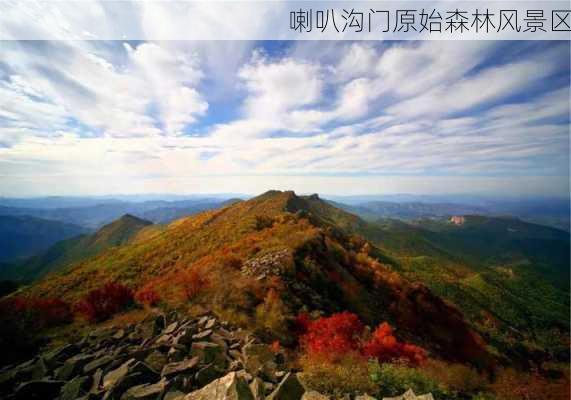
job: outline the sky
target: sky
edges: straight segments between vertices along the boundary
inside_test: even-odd
[[[454,193],[567,196],[569,192],[570,42],[452,41],[387,42],[313,41],[0,41],[0,196],[85,195],[160,193],[260,193],[269,189],[291,189],[299,192],[346,195],[397,193],[435,194]]]

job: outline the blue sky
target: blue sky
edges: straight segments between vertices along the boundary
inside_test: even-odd
[[[569,132],[570,42],[449,41],[399,42],[301,42],[211,41],[189,42],[58,41],[26,42],[8,41],[0,43],[0,195],[11,196],[58,194],[169,193],[261,192],[273,188],[330,194],[423,193],[467,193],[511,195],[566,195],[569,190]]]

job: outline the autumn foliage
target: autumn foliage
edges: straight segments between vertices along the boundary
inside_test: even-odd
[[[359,338],[363,331],[364,326],[356,315],[348,312],[342,312],[327,318],[320,318],[310,323],[306,332],[301,339],[301,344],[310,355],[328,358],[338,358],[346,353],[359,350]]]
[[[143,287],[135,293],[135,301],[140,304],[151,307],[157,306],[161,300],[160,296],[153,288],[149,287]]]
[[[69,304],[57,298],[36,298],[14,297],[3,300],[0,304],[0,313],[3,315],[11,314],[13,318],[24,319],[35,329],[39,329],[48,328],[68,323],[72,321],[73,317]]]
[[[77,306],[76,310],[92,322],[99,322],[107,319],[116,313],[124,309],[133,302],[133,292],[125,286],[117,283],[108,283],[100,288],[90,291]]]
[[[209,282],[200,270],[196,269],[189,270],[190,271],[180,275],[179,279],[179,283],[182,289],[183,294],[184,298],[188,301],[193,299],[203,290],[208,286]]]
[[[375,358],[382,362],[387,362],[399,359],[407,362],[413,365],[418,365],[422,363],[426,360],[426,352],[421,348],[412,344],[399,342],[394,335],[393,329],[388,323],[384,322],[377,327],[373,333],[371,339],[365,343],[362,349],[363,353],[370,358]]]
[[[300,342],[308,356],[328,359],[332,361],[338,360],[349,354],[359,354],[368,358],[375,358],[380,362],[403,361],[412,365],[418,365],[426,361],[426,354],[423,349],[415,345],[398,341],[394,334],[392,327],[386,322],[379,325],[370,337],[366,339],[364,326],[357,315],[347,312],[343,312],[311,321],[307,314],[300,314],[295,322],[295,329],[301,332]]]

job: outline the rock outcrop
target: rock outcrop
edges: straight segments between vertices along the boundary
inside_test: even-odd
[[[77,342],[44,352],[33,359],[19,365],[11,366],[0,371],[0,399],[114,400],[258,400],[269,399],[300,400],[305,392],[294,373],[284,370],[283,362],[264,344],[251,335],[209,315],[192,319],[181,318],[174,313],[167,315],[155,315],[138,324],[120,328],[98,328]]]

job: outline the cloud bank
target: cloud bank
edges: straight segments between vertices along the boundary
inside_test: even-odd
[[[569,43],[563,42],[160,42],[47,41],[43,42],[3,42],[0,51],[0,195],[171,192],[258,192],[272,187],[329,193],[436,192],[487,192],[499,194],[566,194],[569,189]]]

